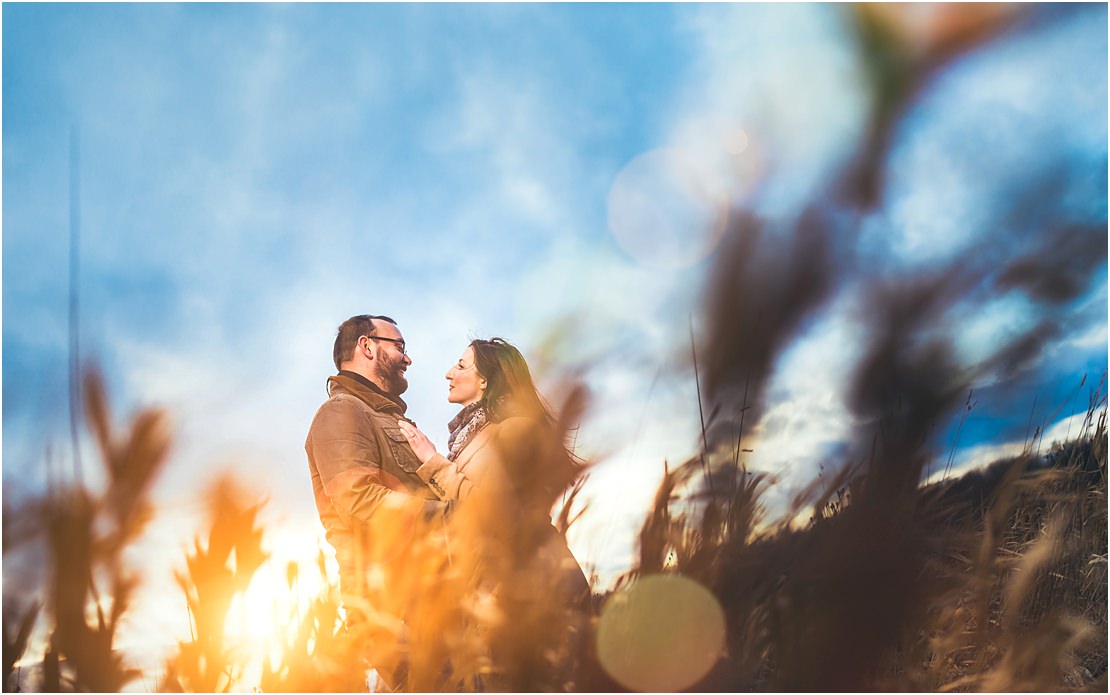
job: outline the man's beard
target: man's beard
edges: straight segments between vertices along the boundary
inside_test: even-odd
[[[404,367],[402,360],[391,357],[382,352],[377,362],[376,372],[379,379],[389,394],[399,396],[407,390],[408,384],[407,380],[403,373]]]

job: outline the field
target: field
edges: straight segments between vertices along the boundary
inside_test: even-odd
[[[582,511],[577,497],[585,471],[566,468],[563,449],[535,452],[514,500],[474,497],[441,520],[382,515],[369,530],[365,564],[377,592],[365,608],[367,622],[347,628],[337,581],[322,552],[316,567],[291,564],[284,570],[290,594],[314,581],[324,588],[277,621],[280,642],[265,658],[248,657],[228,639],[229,612],[270,560],[267,530],[259,521],[260,507],[231,480],[211,480],[207,529],[174,567],[193,630],[157,672],[140,672],[119,645],[120,625],[137,617],[133,596],[144,575],[126,556],[158,511],[150,497],[152,482],[172,461],[167,412],[143,409],[117,432],[107,389],[92,368],[77,388],[107,483],[96,488],[57,476],[43,496],[4,501],[4,691],[352,692],[394,685],[409,691],[1107,691],[1107,374],[1084,375],[1086,416],[1069,442],[1048,442],[1042,427],[1030,427],[1022,454],[976,471],[925,484],[946,459],[935,451],[949,429],[972,415],[970,393],[980,385],[1021,383],[1080,322],[1071,316],[1106,281],[1105,198],[1101,220],[1078,222],[1059,213],[1053,170],[1027,172],[1022,200],[1006,201],[1014,229],[976,239],[946,260],[897,268],[872,264],[861,241],[867,224],[888,224],[881,211],[892,174],[886,168],[901,119],[931,79],[1005,30],[1014,8],[943,6],[928,27],[886,5],[854,8],[851,15],[868,70],[869,113],[861,145],[803,208],[774,221],[731,208],[696,317],[701,328],[689,364],[697,381],[701,444],[691,458],[668,467],[637,538],[638,557],[612,588],[596,589],[587,605],[561,600],[558,566],[540,548],[552,525],[564,534]],[[768,385],[787,350],[842,297],[854,298],[852,342],[858,353],[841,396],[852,431],[785,510],[766,504],[776,478],[749,465],[746,454],[763,446],[755,430],[771,406]],[[1008,302],[1021,304],[1023,321],[970,359],[960,350],[968,317]],[[558,422],[567,434],[582,425],[588,384],[567,384]],[[45,568],[36,587],[8,581],[15,555]]]
[[[401,557],[379,563],[410,592],[383,597],[370,629],[345,631],[334,576],[304,615],[289,615],[285,643],[275,661],[251,665],[222,639],[228,608],[266,558],[265,530],[255,523],[257,507],[242,507],[234,487],[226,480],[213,490],[211,532],[184,561],[178,579],[190,605],[195,631],[155,678],[160,691],[355,691],[365,688],[365,670],[350,667],[367,655],[382,672],[407,659],[407,690],[613,691],[676,688],[714,691],[1106,690],[1107,537],[1105,399],[1089,412],[1090,436],[1038,455],[1030,453],[963,477],[928,486],[909,485],[897,471],[879,469],[826,482],[779,520],[767,521],[759,499],[768,479],[715,461],[713,492],[695,481],[707,471],[703,454],[668,472],[641,532],[639,562],[609,591],[583,610],[548,600],[554,579],[527,539],[546,519],[506,530],[486,503],[460,507],[449,522],[455,561],[441,534],[421,534]],[[145,498],[146,486],[165,459],[157,412],[140,413],[125,436],[108,433],[104,396],[94,377],[88,382],[89,404],[113,482],[100,495],[79,487],[59,491],[20,510],[5,509],[5,551],[21,549],[23,541],[42,541],[52,573],[42,606],[5,594],[5,691],[116,691],[139,677],[112,642],[137,577],[121,558],[152,512]],[[710,623],[690,623],[676,582],[656,582],[657,591],[622,612],[606,609],[652,577],[691,580],[711,593],[723,622],[723,640],[712,653],[670,659],[692,644],[712,644]],[[34,623],[44,623],[50,637],[44,653],[27,651]],[[462,558],[466,545],[482,547],[481,567]],[[608,644],[605,631],[626,633],[614,646]],[[290,591],[298,568],[290,567]]]

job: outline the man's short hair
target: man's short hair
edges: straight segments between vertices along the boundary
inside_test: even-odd
[[[333,349],[333,358],[337,370],[342,369],[341,365],[352,358],[356,346],[360,337],[374,335],[375,331],[374,320],[383,320],[396,325],[396,321],[385,315],[357,315],[346,320],[339,326]]]

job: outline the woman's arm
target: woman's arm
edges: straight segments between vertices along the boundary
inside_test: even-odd
[[[417,475],[428,484],[441,500],[456,500],[465,499],[473,489],[474,483],[464,472],[459,470],[456,465],[437,452],[434,445],[417,427],[401,419],[398,424],[412,450],[422,464],[416,471]]]

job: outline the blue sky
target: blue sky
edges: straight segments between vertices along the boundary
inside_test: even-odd
[[[621,570],[664,463],[689,457],[698,441],[696,392],[689,360],[689,338],[719,235],[720,201],[786,221],[825,186],[862,140],[869,96],[846,5],[170,5],[4,4],[3,13],[3,464],[5,497],[43,488],[47,443],[59,468],[68,460],[66,392],[69,135],[80,131],[80,326],[84,357],[96,359],[108,375],[119,423],[139,406],[165,405],[174,417],[175,453],[155,490],[164,508],[151,533],[163,541],[145,557],[166,576],[196,529],[203,487],[219,470],[231,470],[267,496],[269,521],[312,553],[317,532],[303,451],[304,431],[323,397],[335,327],[352,313],[385,313],[397,318],[411,348],[409,412],[442,447],[451,415],[442,375],[472,336],[502,335],[521,346],[554,403],[566,376],[582,375],[594,397],[578,436],[584,454],[601,459],[585,495],[591,506],[572,542],[579,559],[608,574]],[[1031,249],[1042,225],[1105,225],[1107,213],[1107,19],[1105,5],[1031,9],[1019,31],[963,57],[928,83],[894,133],[887,204],[863,221],[853,254],[896,273],[989,248],[985,264]],[[849,283],[783,356],[768,389],[769,406],[752,463],[802,485],[851,428],[841,392],[859,345],[853,334],[854,289]],[[1079,378],[1096,384],[1107,365],[1105,246],[1079,297],[1060,308],[1069,325],[1020,376],[976,384],[979,404],[961,432],[960,462],[982,462],[1021,441],[1031,413],[1050,426],[1072,415]],[[957,343],[969,365],[1028,326],[1044,311],[1018,296],[965,307]],[[1051,183],[1056,203],[1015,218],[1016,201]]]

